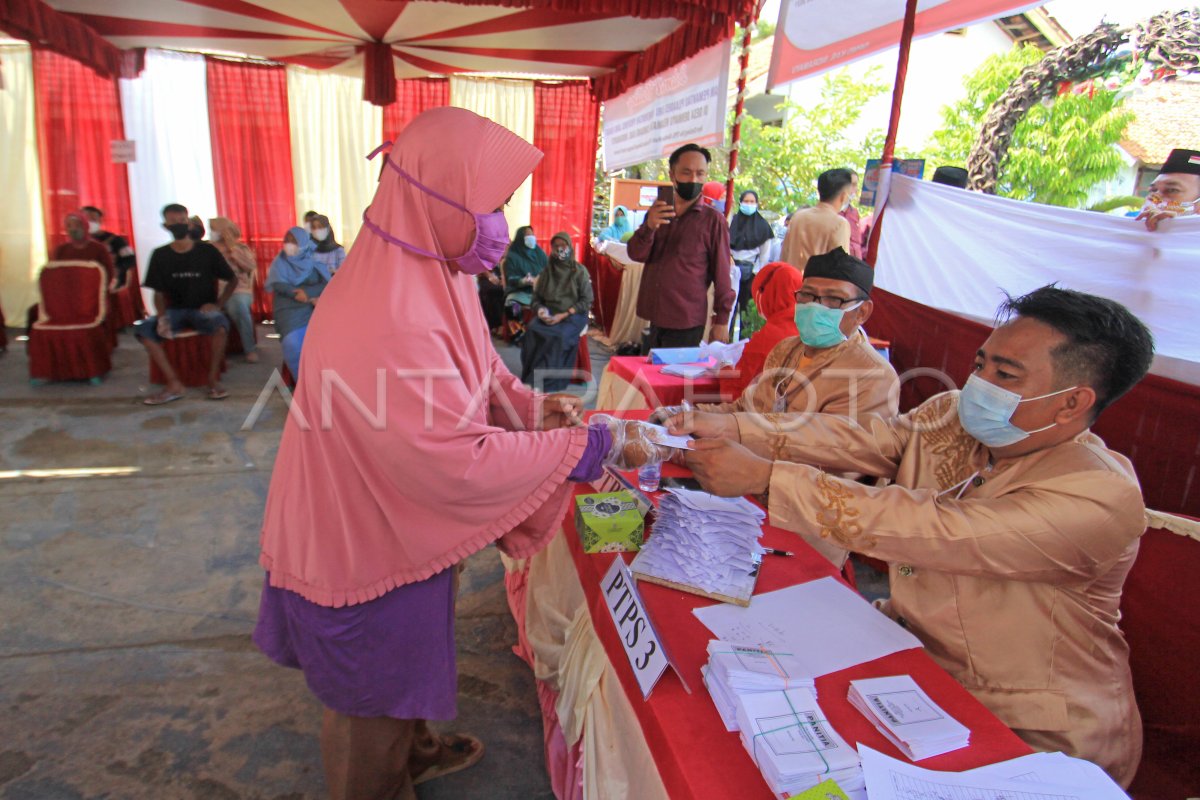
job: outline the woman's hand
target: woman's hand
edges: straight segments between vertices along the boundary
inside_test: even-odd
[[[566,393],[557,393],[548,395],[543,398],[541,425],[541,430],[577,427],[582,424],[582,415],[583,405],[582,398]]]
[[[305,303],[309,302],[309,297],[303,289],[298,288],[293,291],[292,296],[295,301],[301,303]]]

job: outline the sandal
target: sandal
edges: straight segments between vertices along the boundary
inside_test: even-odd
[[[181,393],[176,393],[165,390],[157,394],[143,400],[143,405],[154,406],[163,405],[181,399],[184,395]]]
[[[211,387],[208,392],[207,399],[212,400],[224,400],[229,396],[229,392],[225,389],[221,387]]]
[[[484,753],[484,746],[481,740],[469,734],[447,734],[440,737],[443,750],[449,756],[447,760],[429,767],[413,778],[412,783],[416,785],[449,775],[469,768],[480,761]]]

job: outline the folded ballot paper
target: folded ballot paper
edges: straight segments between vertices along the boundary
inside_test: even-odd
[[[711,640],[708,646],[709,662],[702,670],[705,685],[728,731],[738,731],[736,708],[739,695],[752,692],[779,691],[795,687],[815,689],[814,681],[801,662],[790,654],[773,652],[762,647]]]
[[[921,760],[968,746],[970,730],[948,715],[927,696],[909,675],[851,681],[848,696],[849,702],[873,723],[878,730],[912,760]]]
[[[843,740],[828,722],[812,688],[797,687],[792,689],[738,694],[736,716],[743,745],[755,762],[769,786],[778,795],[789,795],[804,791],[829,778],[848,793],[860,792],[865,788],[858,752]]]
[[[763,550],[758,544],[765,512],[743,498],[721,498],[702,492],[671,488],[659,504],[652,534],[630,566],[630,571],[640,579],[739,605],[748,605],[756,583]]]

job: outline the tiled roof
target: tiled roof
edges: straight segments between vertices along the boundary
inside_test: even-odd
[[[1137,89],[1125,102],[1124,108],[1134,112],[1136,116],[1127,129],[1125,138],[1120,142],[1122,148],[1145,165],[1161,165],[1173,148],[1200,149],[1200,82],[1185,80],[1167,82],[1158,81]]]

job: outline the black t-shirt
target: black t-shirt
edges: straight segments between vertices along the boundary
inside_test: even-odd
[[[169,307],[195,309],[217,301],[217,280],[235,281],[235,275],[219,251],[208,242],[196,242],[190,251],[178,253],[168,244],[154,250],[151,257],[144,286],[167,295]]]

